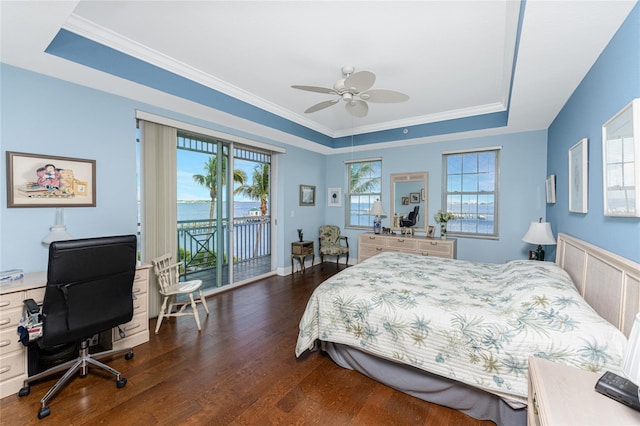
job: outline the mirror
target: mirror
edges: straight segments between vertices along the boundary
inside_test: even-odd
[[[428,220],[427,216],[428,212],[428,172],[415,172],[413,173],[391,174],[390,191],[390,223],[392,229],[397,230],[402,229],[402,222],[405,226],[409,226],[409,213],[413,212],[418,206],[418,215],[414,225],[410,226],[417,232],[427,232]]]
[[[640,99],[635,99],[603,125],[603,171],[604,193],[604,215],[611,216],[640,217]]]

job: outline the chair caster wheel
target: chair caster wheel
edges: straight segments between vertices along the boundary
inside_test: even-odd
[[[30,386],[26,386],[22,388],[21,388],[18,393],[18,396],[21,397],[29,395],[30,391]]]
[[[47,405],[47,407],[43,407],[39,410],[38,414],[38,418],[41,419],[50,415],[50,409]]]
[[[124,360],[132,360],[130,359],[134,358],[134,353],[132,352],[127,352],[129,353],[126,353],[124,358],[126,359]]]
[[[126,378],[122,378],[119,380],[117,380],[117,384],[116,382],[117,388],[122,388],[127,384],[127,380]]]

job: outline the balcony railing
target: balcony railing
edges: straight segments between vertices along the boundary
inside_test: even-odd
[[[216,268],[219,264],[228,265],[229,261],[229,241],[223,240],[224,253],[220,256],[217,252],[219,238],[227,239],[229,234],[228,229],[229,219],[222,219],[222,233],[218,232],[217,220],[200,220],[178,221],[177,228],[179,258],[183,265],[181,269],[182,275]],[[233,230],[231,234],[233,239],[233,263],[238,264],[271,255],[271,237],[270,216],[254,216],[237,218],[233,218]]]

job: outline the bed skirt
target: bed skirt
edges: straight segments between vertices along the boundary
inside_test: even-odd
[[[490,420],[499,425],[527,425],[526,408],[514,409],[498,396],[450,379],[428,373],[410,366],[397,363],[372,356],[349,346],[328,342],[322,342],[321,347],[339,366],[359,372],[381,383],[423,400],[460,411],[474,418],[481,420]]]

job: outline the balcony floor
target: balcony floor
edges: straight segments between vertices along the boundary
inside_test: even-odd
[[[234,265],[234,281],[237,282],[245,281],[250,279],[267,273],[271,271],[271,256],[266,256],[246,261]],[[188,273],[186,279],[188,280],[195,279],[199,279],[203,281],[202,289],[206,291],[207,290],[217,288],[216,281],[216,268],[212,269]],[[228,269],[224,267],[223,272],[223,283],[229,283]]]

